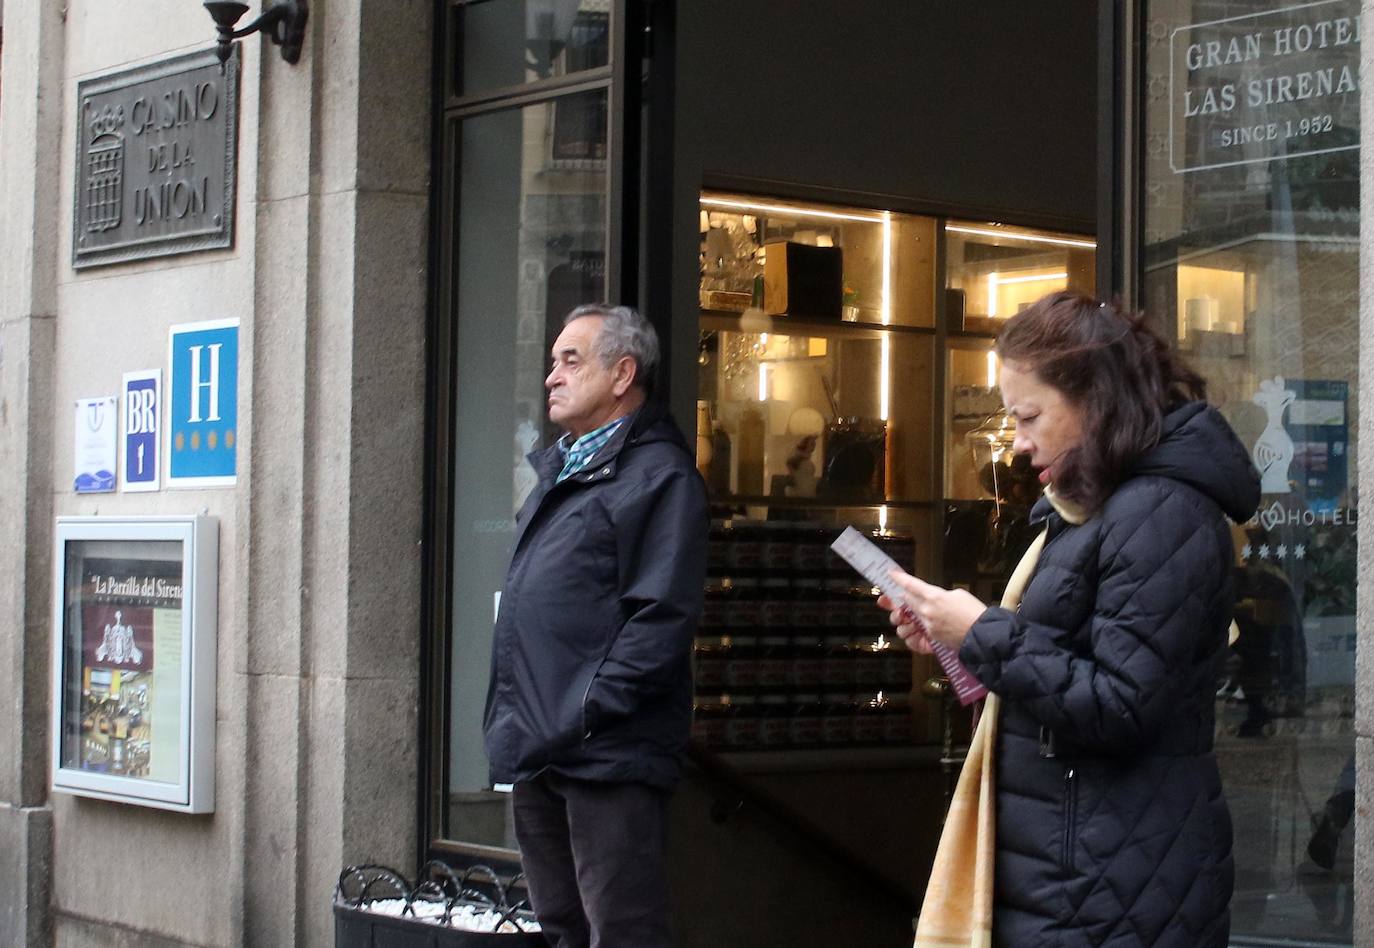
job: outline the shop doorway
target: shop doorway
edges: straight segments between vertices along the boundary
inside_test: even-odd
[[[928,574],[990,594],[1016,552],[1016,482],[988,370],[996,322],[1050,288],[1096,286],[1096,4],[1083,1],[1042,9],[1003,2],[961,10],[869,0],[797,15],[794,3],[638,0],[445,0],[439,68],[445,91],[437,108],[436,263],[426,724],[427,770],[421,790],[422,851],[454,861],[517,865],[505,794],[487,784],[480,731],[494,609],[529,446],[547,437],[541,388],[550,330],[573,304],[598,295],[640,304],[664,337],[668,396],[714,494],[713,569],[697,660],[698,711],[691,767],[674,804],[676,924],[681,945],[908,944],[968,718],[939,694],[932,668],[891,646],[853,579],[824,559],[824,534],[852,522]],[[789,253],[839,278],[815,308]],[[790,281],[786,305],[777,294],[777,273]]]

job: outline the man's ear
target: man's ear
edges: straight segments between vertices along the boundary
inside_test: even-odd
[[[613,369],[613,394],[618,398],[623,397],[634,383],[637,373],[637,366],[633,358],[627,355],[618,360]]]

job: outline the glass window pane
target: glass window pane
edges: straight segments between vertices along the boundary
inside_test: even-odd
[[[703,471],[714,499],[763,498],[806,505],[931,502],[933,338],[930,334],[890,332],[844,325],[808,326],[803,334],[791,334],[788,319],[703,315],[698,355],[699,370],[698,451],[711,454]]]
[[[557,434],[546,423],[543,380],[562,317],[576,304],[605,297],[607,178],[605,171],[561,167],[552,154],[558,124],[577,121],[569,136],[604,146],[604,129],[588,129],[606,99],[604,90],[467,119],[462,123],[457,235],[457,374],[453,546],[462,564],[454,571],[453,606],[449,838],[514,848],[507,812],[508,795],[490,791],[481,724],[487,683],[495,602],[504,578],[516,512],[535,482],[525,454]]]
[[[874,209],[815,204],[731,193],[704,192],[700,202],[701,266],[700,300],[704,310],[738,312],[755,305],[767,314],[803,321],[841,321],[877,325],[934,327],[935,219]]]
[[[1231,422],[1263,473],[1260,515],[1235,529],[1238,639],[1218,693],[1217,753],[1235,828],[1236,888],[1232,937],[1266,939],[1265,944],[1351,943],[1356,559],[1355,554],[1358,357],[1358,3],[1351,0],[1314,4],[1261,3],[1226,9],[1193,0],[1152,0],[1147,5],[1143,298],[1147,310],[1209,382],[1209,396]]]
[[[943,568],[945,584],[966,587],[985,601],[996,601],[1036,531],[1029,524],[1029,510],[1042,489],[1026,458],[1011,451],[1014,424],[1002,409],[993,343],[1005,320],[1046,294],[1067,288],[1090,294],[1095,290],[1095,242],[1090,236],[1010,226],[999,223],[950,220],[944,226],[946,245],[946,319],[950,332],[946,366],[946,409],[944,421],[945,520]]]
[[[982,222],[950,221],[945,226],[946,250],[948,263],[946,307],[950,329],[997,334],[1002,321],[1049,292],[1067,288],[1091,294],[1095,286],[1095,241],[1090,237]]]
[[[606,66],[609,61],[611,0],[484,0],[457,4],[452,13],[459,53],[456,59],[455,91],[461,96],[548,79]]]

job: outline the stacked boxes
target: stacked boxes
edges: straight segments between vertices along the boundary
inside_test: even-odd
[[[752,520],[737,518],[712,522],[703,616],[695,646],[695,706],[693,740],[710,748],[729,750],[903,744],[912,742],[910,698],[912,683],[912,656],[894,635],[885,612],[875,606],[876,592],[828,548],[840,529],[802,521]],[[877,532],[870,535],[898,562],[910,566],[915,561],[912,536]]]

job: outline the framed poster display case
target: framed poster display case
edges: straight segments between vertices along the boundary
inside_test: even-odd
[[[54,564],[52,787],[53,791],[191,813],[208,813],[214,810],[214,769],[217,589],[217,521],[207,516],[57,518]]]

